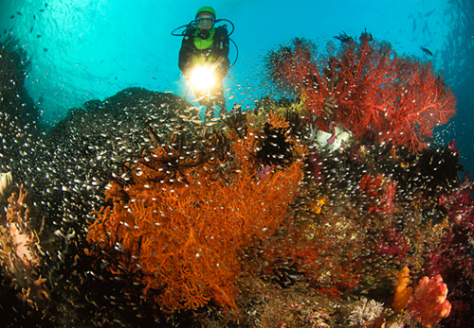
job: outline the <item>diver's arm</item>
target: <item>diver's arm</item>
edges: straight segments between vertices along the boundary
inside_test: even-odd
[[[191,36],[185,35],[183,38],[181,48],[179,52],[179,60],[178,65],[180,69],[183,73],[189,68],[191,61],[191,57],[194,50],[194,46],[193,37]]]
[[[189,47],[186,46],[185,41],[184,39],[181,48],[179,52],[179,58],[178,65],[181,71],[184,73],[186,69],[187,69],[189,65],[189,61],[190,53]]]

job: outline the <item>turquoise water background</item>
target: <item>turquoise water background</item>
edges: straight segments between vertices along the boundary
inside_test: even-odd
[[[473,66],[474,40],[469,40],[469,14],[462,11],[467,5],[461,1],[270,1],[178,1],[68,0],[43,1],[33,0],[2,0],[0,7],[0,30],[6,35],[10,34],[19,40],[18,46],[24,48],[32,65],[25,82],[28,92],[42,112],[42,121],[52,125],[65,116],[68,109],[93,99],[104,99],[127,87],[136,86],[151,90],[171,92],[192,99],[177,64],[181,38],[172,36],[170,31],[191,21],[200,5],[211,5],[217,10],[217,17],[231,20],[236,28],[231,37],[239,47],[238,60],[225,82],[226,95],[230,103],[242,103],[250,107],[254,99],[267,92],[260,86],[264,56],[268,50],[286,43],[293,37],[303,37],[313,40],[323,51],[327,42],[342,31],[356,37],[366,28],[375,38],[389,41],[398,53],[417,56],[422,60],[431,60],[437,69],[444,70],[446,81],[452,85],[460,101],[458,115],[440,136],[445,143],[456,137],[464,159],[463,164],[469,168],[471,162],[470,152],[474,152],[470,142],[473,136],[470,114],[473,107]],[[420,50],[421,45],[435,53],[430,58]],[[231,62],[237,57],[236,49],[231,45]]]

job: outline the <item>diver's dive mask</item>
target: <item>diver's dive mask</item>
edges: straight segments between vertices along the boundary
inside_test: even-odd
[[[215,20],[214,17],[205,15],[196,18],[197,27],[198,27],[200,31],[210,30],[214,25],[215,24]]]

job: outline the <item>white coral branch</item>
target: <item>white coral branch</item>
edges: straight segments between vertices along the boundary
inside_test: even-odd
[[[375,320],[379,318],[383,310],[383,303],[379,303],[373,300],[368,302],[366,298],[361,298],[360,302],[355,306],[349,318],[350,322],[350,326],[367,326],[375,322]]]

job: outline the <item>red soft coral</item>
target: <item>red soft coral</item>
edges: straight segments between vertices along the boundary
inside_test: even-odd
[[[450,313],[451,309],[451,305],[446,298],[448,291],[447,285],[443,281],[441,275],[438,275],[433,278],[424,277],[415,288],[414,294],[409,298],[408,303],[407,310],[411,311],[412,317],[414,319],[421,322],[422,327],[431,328],[433,324],[437,323],[442,319],[447,317]]]
[[[361,179],[360,184],[360,189],[364,190],[370,201],[370,205],[368,211],[372,212],[373,211],[387,215],[393,214],[394,210],[394,206],[393,201],[395,200],[396,192],[397,182],[393,182],[390,178],[384,177],[383,175],[379,175],[376,177],[369,174],[365,174]]]

